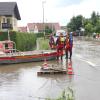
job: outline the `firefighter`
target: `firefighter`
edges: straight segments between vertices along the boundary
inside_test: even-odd
[[[73,37],[71,32],[70,34],[68,34],[66,35],[65,46],[66,59],[68,59],[68,53],[69,51],[70,55],[69,59],[71,59],[72,55],[72,51],[73,43]]]
[[[58,60],[60,56],[62,61],[63,54],[64,44],[65,40],[62,33],[59,34],[61,35],[57,38],[56,42],[57,52],[57,58]]]
[[[53,34],[51,34],[49,40],[49,45],[51,49],[54,49],[55,44],[54,46],[55,42],[54,44],[54,39]]]

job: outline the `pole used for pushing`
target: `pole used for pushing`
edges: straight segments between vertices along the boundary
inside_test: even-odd
[[[8,40],[10,41],[9,29],[8,30]]]

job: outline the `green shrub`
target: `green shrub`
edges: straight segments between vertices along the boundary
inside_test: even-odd
[[[32,33],[18,33],[20,32],[16,33],[16,38],[17,36],[16,41],[17,50],[18,49],[22,51],[29,51],[34,49],[36,45],[36,35]]]
[[[44,33],[37,33],[36,36],[37,38],[44,37]]]
[[[38,40],[39,45],[39,49],[42,50],[46,50],[50,49],[49,44],[49,40],[48,39],[40,38]]]

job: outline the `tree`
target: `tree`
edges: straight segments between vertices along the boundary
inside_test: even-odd
[[[97,22],[97,16],[95,12],[93,10],[93,14],[92,12],[91,17],[92,25],[95,26]]]
[[[96,33],[100,33],[100,19],[99,19],[96,24],[95,31]]]
[[[45,26],[45,32],[48,33],[52,33],[52,29],[47,26]]]
[[[68,31],[77,31],[75,30],[80,31],[81,28],[84,28],[85,29],[85,33],[87,33],[87,35],[92,35],[93,32],[100,33],[100,16],[98,12],[97,13],[94,11],[93,11],[90,18],[85,18],[81,15],[79,15],[75,17],[75,16],[71,18],[70,22],[67,24],[67,27]]]
[[[93,25],[90,23],[89,23],[85,25],[85,29],[86,31],[88,36],[90,36],[93,31],[93,29],[92,31]]]
[[[74,15],[68,24],[67,23],[67,28],[71,30],[72,31],[80,30],[80,27],[84,26],[83,25],[83,16],[82,15],[79,15],[75,17]]]
[[[91,15],[91,19],[90,17],[93,27],[93,31],[97,33],[100,32],[100,16],[98,12],[96,13],[94,10],[92,14]]]

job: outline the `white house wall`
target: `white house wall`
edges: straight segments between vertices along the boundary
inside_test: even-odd
[[[5,24],[7,22],[7,18],[11,19],[10,20],[10,24],[12,24],[13,29],[11,30],[18,31],[17,24],[17,19],[14,17],[10,17],[0,16],[0,30],[3,31],[5,29],[2,29],[2,23],[4,23],[3,20],[4,17],[5,19]]]
[[[13,30],[16,31],[18,31],[17,24],[18,26],[17,20],[13,15],[12,20]]]

